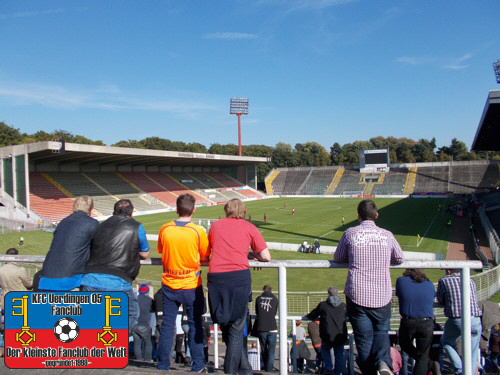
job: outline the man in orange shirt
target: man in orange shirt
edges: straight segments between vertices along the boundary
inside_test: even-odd
[[[205,229],[191,222],[191,218],[195,210],[195,198],[190,194],[183,194],[176,199],[178,219],[164,224],[159,231],[157,250],[162,256],[163,271],[162,275],[163,319],[160,332],[158,370],[169,370],[171,361],[170,354],[173,341],[175,322],[179,307],[182,303],[187,315],[189,327],[188,342],[191,354],[191,372],[205,372],[204,364],[202,314],[205,303],[202,286],[201,271],[201,261],[206,261],[210,255],[207,236]]]

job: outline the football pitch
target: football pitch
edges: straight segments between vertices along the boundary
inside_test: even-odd
[[[259,229],[267,242],[279,242],[297,244],[297,249],[304,240],[311,244],[317,238],[321,245],[336,246],[343,232],[347,228],[358,224],[356,210],[360,199],[348,198],[273,198],[246,202],[247,209],[252,221]],[[451,216],[445,210],[448,200],[444,199],[420,199],[414,198],[398,199],[384,198],[375,200],[379,211],[377,225],[393,232],[404,251],[428,252],[446,254],[449,230],[447,223]],[[330,285],[335,285],[342,289],[345,284],[347,269],[289,269],[287,273],[288,291],[323,291]],[[50,245],[52,234],[40,231],[23,233],[24,245],[18,246],[19,232],[0,235],[0,243],[3,249],[17,246],[22,254],[45,255]],[[162,224],[175,218],[175,212],[135,216],[135,219],[143,224],[148,234],[156,235]],[[276,290],[278,286],[277,269],[252,270],[253,290],[260,290],[264,284],[271,284]],[[307,254],[295,252],[271,251],[273,259],[299,259],[303,260],[320,259],[332,259],[332,254]],[[192,221],[200,219],[216,219],[224,217],[223,205],[197,208]],[[138,279],[161,281],[161,268],[157,266],[142,266]],[[439,270],[427,270],[427,274],[431,280],[436,281],[444,274]],[[151,257],[160,257],[156,252],[156,241],[150,241]],[[403,270],[391,270],[393,283]],[[291,213],[295,208],[295,216]],[[268,219],[264,222],[264,214]]]

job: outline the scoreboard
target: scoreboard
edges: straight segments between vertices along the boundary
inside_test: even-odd
[[[360,150],[359,154],[360,170],[361,173],[385,173],[389,172],[389,154],[388,149],[379,149],[377,150]]]

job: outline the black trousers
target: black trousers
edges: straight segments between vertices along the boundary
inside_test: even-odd
[[[427,375],[430,360],[429,353],[433,337],[433,322],[432,318],[407,318],[403,317],[401,320],[399,332],[399,342],[402,350],[415,360],[413,375]]]

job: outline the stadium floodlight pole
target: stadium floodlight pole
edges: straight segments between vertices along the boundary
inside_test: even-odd
[[[500,58],[493,63],[493,66],[496,78],[496,82],[500,84]]]
[[[241,132],[241,115],[248,115],[248,106],[249,102],[248,98],[230,98],[230,114],[236,114],[238,118],[238,156],[242,156]]]

